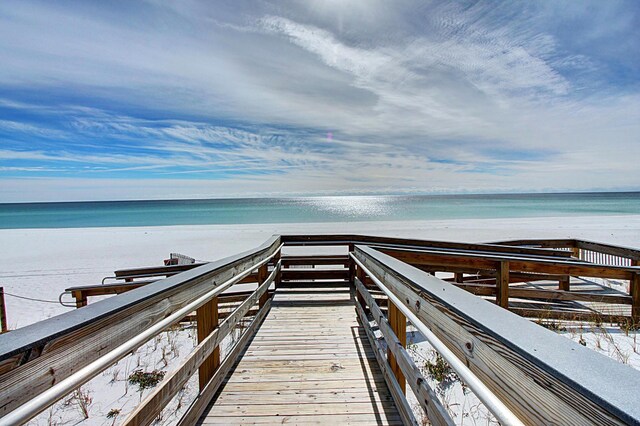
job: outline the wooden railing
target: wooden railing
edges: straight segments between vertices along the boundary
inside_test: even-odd
[[[527,424],[640,424],[640,406],[636,402],[636,394],[640,381],[640,372],[617,363],[554,333],[404,263],[395,258],[365,246],[355,246],[356,275],[355,284],[359,295],[358,312],[374,346],[378,348],[378,360],[389,377],[392,394],[402,412],[406,411],[406,400],[401,392],[400,382],[407,381],[430,420],[435,424],[451,424],[451,420],[438,402],[403,347],[403,341],[397,338],[406,318],[390,312],[386,319],[362,284],[366,274],[382,285],[398,305],[394,308],[412,319],[418,328],[425,327],[474,374],[492,395],[477,395],[481,400],[495,397],[521,421]],[[382,332],[390,352],[385,359],[370,326],[371,318],[375,321]],[[503,424],[511,424],[519,420],[502,419],[497,415]],[[405,422],[414,423],[409,416]]]
[[[625,266],[638,266],[640,261],[640,250],[628,247],[577,239],[526,239],[522,240],[512,240],[497,242],[494,244],[535,248],[545,248],[565,250],[571,252],[573,256],[579,259],[594,263],[606,265]]]
[[[433,424],[451,424],[451,419],[405,349],[407,317],[426,334],[431,333],[441,342],[440,351],[453,353],[452,363],[457,365],[484,403],[505,423],[547,423],[594,422],[602,424],[638,423],[638,410],[630,400],[632,383],[638,385],[638,374],[607,360],[501,308],[506,307],[524,316],[542,314],[509,305],[511,299],[595,301],[632,306],[631,315],[636,324],[640,314],[640,267],[598,264],[574,258],[573,240],[536,241],[525,248],[509,244],[470,244],[350,235],[276,235],[256,249],[215,262],[193,267],[189,264],[178,274],[174,267],[142,268],[116,273],[117,284],[68,288],[81,309],[0,336],[0,425],[18,423],[33,416],[174,323],[196,312],[198,345],[125,420],[126,425],[149,424],[197,370],[200,378],[200,393],[179,424],[188,425],[196,421],[270,308],[269,287],[302,287],[323,282],[351,287],[357,310],[405,423],[413,424],[416,420],[404,396],[407,384]],[[571,289],[571,276],[585,276],[629,280],[631,294],[594,294]],[[230,331],[247,315],[255,318],[223,360],[217,348]],[[341,254],[281,256],[281,246],[337,247]],[[583,250],[607,250],[611,256],[635,256],[631,250],[582,241],[575,243]],[[558,290],[508,286],[512,282],[558,281]],[[257,289],[229,294],[224,292],[237,283],[257,283]],[[389,348],[384,350],[369,325],[374,320]],[[88,296],[118,294],[114,297],[86,305]],[[453,273],[449,283],[426,273]],[[621,376],[619,391],[603,385]],[[496,305],[474,296],[495,297]],[[223,304],[228,308],[224,314],[218,310]],[[597,370],[596,375],[582,373]],[[607,370],[613,378],[603,376]]]
[[[196,407],[207,403],[206,399],[226,368],[236,362],[231,358],[240,352],[240,346],[235,346],[233,352],[221,364],[215,350],[222,339],[258,299],[260,309],[253,322],[254,329],[269,309],[266,283],[275,279],[278,274],[281,242],[279,236],[274,236],[257,249],[204,265],[65,314],[3,335],[0,341],[0,424],[6,425],[23,423],[156,335],[192,311],[197,310],[200,343],[176,378],[165,382],[175,384],[197,371],[208,380],[196,402]],[[223,322],[224,326],[216,326],[217,297],[227,288],[237,283],[258,268],[258,280],[263,284]],[[139,415],[141,419],[147,419],[146,415],[159,407],[148,401]],[[162,386],[164,396],[180,388]],[[266,266],[269,262],[275,265],[271,275],[267,276]],[[237,345],[248,341],[246,336]],[[138,422],[136,415],[131,421]]]

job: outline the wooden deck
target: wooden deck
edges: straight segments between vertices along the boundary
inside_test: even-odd
[[[358,322],[347,284],[318,284],[317,287],[297,288],[279,288],[275,293],[271,310],[238,363],[227,377],[226,381],[200,420],[200,424],[382,424],[402,424],[401,420],[368,341],[364,330]]]

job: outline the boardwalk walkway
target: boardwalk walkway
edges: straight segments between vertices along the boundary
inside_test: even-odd
[[[329,288],[325,283],[313,288],[279,288],[275,294],[271,310],[242,357],[201,419],[201,424],[351,424],[402,424],[363,329],[358,322],[348,288],[344,284]]]

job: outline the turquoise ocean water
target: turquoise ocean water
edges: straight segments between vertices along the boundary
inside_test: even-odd
[[[602,193],[463,195],[402,196],[350,196],[287,198],[138,201],[39,203],[0,204],[0,229],[136,226],[151,226],[205,224],[296,223],[394,220],[392,221],[447,219],[541,217],[579,215],[601,215],[640,214],[640,192]]]

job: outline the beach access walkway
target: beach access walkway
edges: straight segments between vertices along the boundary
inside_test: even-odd
[[[446,242],[357,235],[275,235],[257,248],[220,260],[198,264],[119,270],[104,284],[70,288],[62,297],[73,297],[78,310],[0,335],[0,426],[24,424],[162,332],[179,323],[197,326],[197,345],[119,422],[127,426],[150,425],[168,414],[176,417],[178,426],[214,424],[458,424],[436,390],[432,373],[407,347],[407,329],[428,343],[500,425],[547,424],[640,425],[640,406],[637,402],[640,372],[538,325],[556,321],[611,323],[630,330],[640,325],[640,250],[581,240],[526,240],[485,243]],[[165,413],[166,408],[197,375],[198,393],[178,412]],[[90,296],[117,295],[89,304]]]
[[[200,424],[298,424],[321,423],[337,425],[354,423],[365,424],[402,424],[401,420],[362,325],[358,322],[348,285],[330,283],[300,288],[279,288],[274,294],[270,311],[240,359],[223,383],[219,392],[201,418]]]

